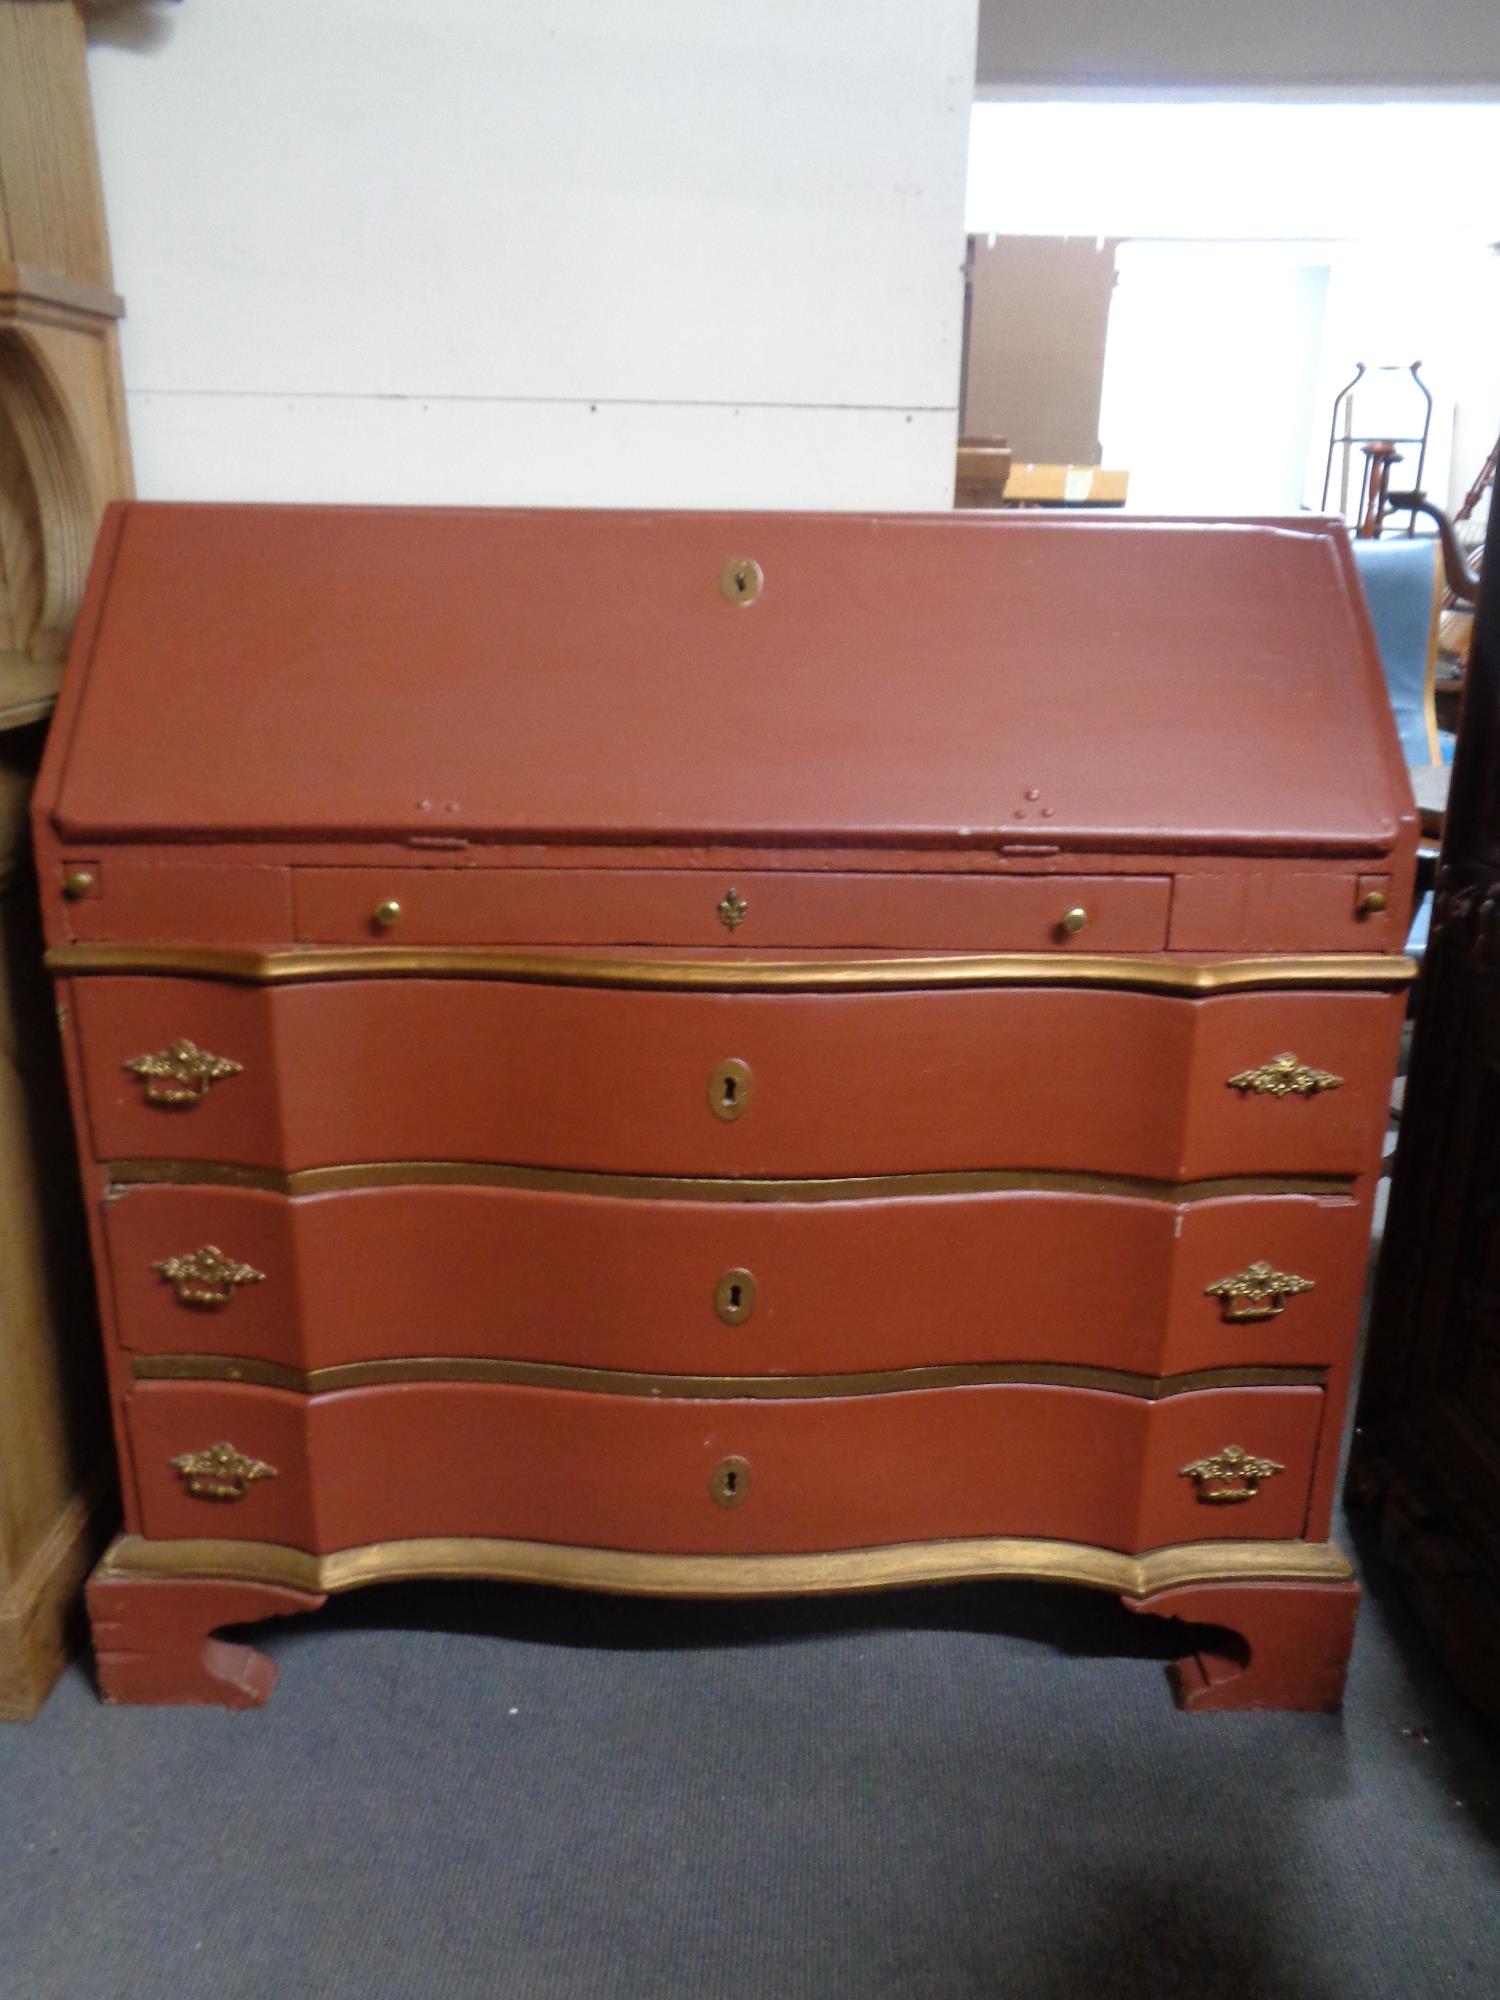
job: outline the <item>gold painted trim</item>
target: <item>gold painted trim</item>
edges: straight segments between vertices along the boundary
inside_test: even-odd
[[[598,1368],[558,1363],[461,1356],[419,1356],[370,1360],[305,1370],[255,1357],[173,1353],[134,1356],[131,1369],[136,1380],[192,1381],[251,1384],[309,1396],[391,1384],[432,1383],[499,1384],[675,1400],[807,1400],[955,1388],[1024,1384],[1096,1390],[1155,1401],[1198,1390],[1245,1387],[1322,1387],[1327,1375],[1324,1368],[1240,1365],[1161,1377],[1085,1365],[1033,1363],[934,1364],[889,1370],[812,1375],[679,1374]]]
[[[1354,1176],[1233,1176],[1178,1182],[1141,1177],[1080,1173],[969,1170],[807,1179],[641,1175],[462,1161],[399,1161],[355,1163],[287,1171],[203,1160],[132,1158],[104,1162],[104,1174],[110,1187],[209,1185],[277,1193],[291,1197],[363,1189],[429,1185],[485,1187],[635,1200],[800,1203],[883,1200],[906,1196],[1044,1192],[1123,1196],[1176,1204],[1253,1195],[1298,1195],[1351,1200],[1357,1183]]]
[[[360,978],[482,978],[527,983],[698,991],[863,991],[1025,985],[1116,987],[1193,994],[1254,988],[1402,986],[1416,977],[1416,963],[1403,955],[1327,954],[1208,960],[1061,953],[915,956],[783,961],[747,959],[635,959],[516,952],[486,947],[298,947],[261,952],[242,949],[77,942],[49,950],[46,964],[56,973],[149,973],[257,984]]]
[[[319,1556],[278,1544],[220,1539],[153,1541],[127,1534],[113,1542],[96,1573],[100,1578],[171,1577],[270,1584],[324,1595],[381,1582],[458,1579],[537,1583],[643,1596],[747,1597],[837,1593],[993,1578],[1071,1583],[1138,1598],[1192,1584],[1277,1581],[1344,1582],[1353,1572],[1333,1543],[1212,1541],[1166,1546],[1137,1557],[1090,1545],[1010,1537],[942,1541],[792,1555],[666,1555],[495,1538],[437,1538],[375,1543]]]

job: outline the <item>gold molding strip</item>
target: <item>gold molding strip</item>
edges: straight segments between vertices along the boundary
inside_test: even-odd
[[[1257,988],[1320,987],[1397,988],[1415,978],[1416,963],[1403,955],[1333,954],[1206,960],[1059,953],[902,956],[872,959],[755,960],[747,957],[634,959],[517,952],[493,948],[297,947],[269,951],[114,943],[81,943],[53,947],[46,962],[54,973],[150,973],[254,984],[395,977],[478,978],[526,983],[697,991],[861,991],[1027,985],[1116,987],[1190,994]]]
[[[806,1400],[1017,1384],[1098,1390],[1153,1401],[1199,1390],[1246,1387],[1322,1387],[1326,1368],[1240,1365],[1162,1377],[1087,1365],[1032,1363],[929,1364],[889,1370],[812,1375],[698,1375],[611,1369],[559,1363],[462,1356],[420,1356],[369,1360],[306,1370],[255,1357],[173,1353],[134,1356],[131,1363],[134,1379],[251,1384],[309,1396],[383,1385],[423,1383],[498,1384],[672,1400]]]
[[[134,1158],[103,1162],[105,1179],[112,1188],[158,1185],[230,1187],[297,1196],[364,1189],[430,1185],[499,1188],[634,1200],[796,1203],[884,1200],[903,1196],[1043,1192],[1125,1196],[1175,1205],[1251,1195],[1299,1195],[1352,1200],[1357,1180],[1352,1176],[1233,1176],[1177,1182],[1147,1178],[1086,1173],[964,1170],[831,1178],[788,1179],[643,1175],[464,1161],[399,1161],[355,1163],[285,1171],[203,1160]]]
[[[1010,1537],[941,1541],[792,1555],[659,1554],[493,1538],[452,1537],[383,1542],[317,1555],[274,1543],[213,1539],[154,1541],[126,1534],[111,1544],[96,1574],[100,1578],[169,1577],[270,1584],[324,1595],[379,1582],[468,1579],[547,1584],[642,1596],[755,1597],[867,1591],[912,1585],[1003,1578],[1076,1584],[1138,1598],[1192,1584],[1283,1581],[1347,1582],[1353,1571],[1333,1543],[1212,1541],[1166,1546],[1137,1557],[1090,1545]]]

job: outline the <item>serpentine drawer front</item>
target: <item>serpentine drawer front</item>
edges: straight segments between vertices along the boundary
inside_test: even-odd
[[[103,1160],[162,1157],[231,1162],[281,1171],[376,1161],[477,1161],[639,1174],[806,1177],[1014,1168],[1187,1180],[1244,1174],[1360,1174],[1370,1167],[1401,1018],[1401,994],[1289,991],[1186,995],[1049,985],[844,992],[680,992],[490,980],[362,979],[261,986],[147,977],[81,978],[76,990],[93,1152]],[[1341,1079],[1339,1088],[1289,1100],[1236,1087],[1233,1080],[1287,1050]],[[180,1086],[140,1070],[183,1042],[233,1070]]]
[[[1349,1193],[1211,1195],[1179,1202],[1165,1185],[1130,1193],[1005,1186],[1028,1176],[971,1176],[998,1186],[945,1192],[946,1177],[875,1183],[771,1183],[751,1202],[742,1183],[641,1182],[533,1173],[496,1185],[456,1182],[339,1188],[295,1196],[226,1186],[122,1186],[102,1212],[120,1341],[148,1367],[182,1356],[246,1358],[301,1372],[449,1355],[703,1376],[828,1375],[976,1363],[1048,1363],[1130,1371],[1148,1377],[1258,1365],[1328,1367],[1337,1361],[1364,1283],[1368,1216]],[[1268,1275],[1228,1296],[1211,1288],[1263,1267]]]
[[[89,1587],[101,1687],[111,1700],[259,1702],[275,1676],[263,1655],[212,1636],[381,1577],[467,1576],[660,1593],[749,1595],[993,1576],[1083,1583],[1179,1622],[1178,1698],[1191,1707],[1338,1705],[1358,1592],[1328,1532],[1395,1054],[1405,1012],[1415,814],[1342,527],[1317,521],[1196,523],[1033,516],[840,517],[131,506],[109,512],[34,806],[38,864],[99,1282],[126,1521]]]
[[[498,1537],[665,1553],[810,1551],[1008,1533],[1139,1551],[1198,1539],[1292,1537],[1303,1531],[1323,1398],[1315,1388],[1204,1391],[1156,1403],[1118,1394],[1025,1385],[770,1402],[690,1401],[513,1387],[439,1384],[361,1389],[308,1398],[260,1387],[146,1383],[129,1397],[128,1423],[145,1533],[166,1538],[217,1535],[264,1539],[318,1553],[416,1535]],[[262,1473],[250,1474],[197,1461],[219,1443]],[[1237,1451],[1278,1469],[1248,1480],[1237,1473]]]

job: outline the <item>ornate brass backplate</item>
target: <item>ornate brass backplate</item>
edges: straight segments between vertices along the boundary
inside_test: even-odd
[[[240,1452],[227,1442],[221,1442],[201,1451],[184,1453],[171,1459],[170,1464],[181,1476],[189,1493],[196,1497],[224,1501],[242,1500],[253,1482],[276,1476],[275,1467]]]
[[[733,932],[744,919],[748,912],[748,902],[740,896],[736,888],[731,885],[724,898],[717,904],[717,914],[724,927]]]
[[[1181,1468],[1180,1476],[1191,1478],[1196,1482],[1197,1497],[1201,1502],[1220,1504],[1245,1502],[1255,1497],[1262,1482],[1284,1471],[1285,1467],[1276,1461],[1254,1456],[1238,1445],[1230,1445],[1215,1454]]]
[[[229,1305],[236,1287],[264,1281],[265,1274],[258,1269],[230,1258],[217,1245],[207,1244],[191,1252],[167,1257],[154,1263],[151,1268],[173,1286],[180,1304],[199,1310],[217,1310]]]
[[[1243,1094],[1278,1097],[1314,1095],[1341,1087],[1343,1079],[1335,1074],[1303,1064],[1293,1052],[1283,1052],[1264,1064],[1241,1072],[1226,1080],[1227,1086]]]
[[[1221,1300],[1224,1321],[1234,1323],[1262,1321],[1281,1315],[1290,1297],[1308,1292],[1314,1288],[1314,1281],[1294,1274],[1278,1271],[1263,1260],[1257,1260],[1240,1272],[1205,1286],[1205,1295]]]
[[[742,1505],[749,1496],[750,1484],[750,1467],[744,1457],[732,1456],[724,1459],[715,1467],[709,1481],[710,1496],[718,1506],[729,1509]]]
[[[146,1102],[156,1105],[174,1108],[191,1108],[203,1099],[214,1082],[240,1074],[243,1066],[231,1059],[220,1057],[200,1049],[188,1038],[179,1038],[157,1053],[142,1055],[128,1061],[122,1066],[144,1082]]]

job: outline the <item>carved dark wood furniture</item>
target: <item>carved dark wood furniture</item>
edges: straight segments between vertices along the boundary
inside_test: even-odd
[[[1372,1313],[1369,1360],[1351,1473],[1351,1492],[1375,1508],[1382,1538],[1419,1613],[1459,1682],[1483,1709],[1500,1721],[1500,512],[1491,525],[1448,805],[1429,944],[1425,953],[1387,1224]]]
[[[36,808],[44,891],[104,1303],[127,1521],[90,1590],[103,1685],[113,1699],[257,1702],[269,1664],[211,1634],[377,1578],[469,1575],[651,1593],[783,1594],[987,1575],[1074,1581],[1183,1623],[1179,1694],[1192,1707],[1336,1705],[1357,1591],[1327,1533],[1380,1144],[1409,967],[1401,952],[1416,827],[1346,537],[1336,524],[258,509],[120,508],[107,521]]]

